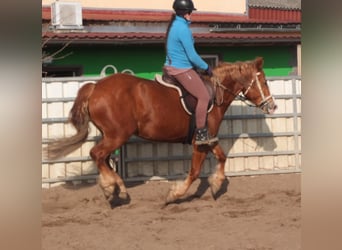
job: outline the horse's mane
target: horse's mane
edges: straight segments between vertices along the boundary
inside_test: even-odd
[[[255,70],[255,62],[253,61],[238,61],[233,63],[231,62],[224,62],[220,61],[217,67],[213,70],[216,77],[222,81],[228,77],[234,80],[242,82],[246,82],[250,77]]]

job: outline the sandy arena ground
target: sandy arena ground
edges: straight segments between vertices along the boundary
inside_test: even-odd
[[[134,250],[138,249],[149,250],[269,250],[301,250],[301,174],[282,174],[274,175],[230,177],[223,188],[217,200],[213,199],[206,179],[197,180],[191,187],[186,196],[181,202],[164,207],[164,200],[173,181],[167,182],[154,181],[146,183],[127,183],[128,190],[131,200],[129,204],[110,208],[97,184],[88,184],[72,186],[61,186],[42,190],[42,250],[66,250],[70,249],[91,250]]]

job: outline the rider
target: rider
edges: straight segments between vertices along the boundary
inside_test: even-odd
[[[166,36],[166,60],[163,68],[166,73],[176,78],[190,94],[197,98],[197,105],[195,110],[196,126],[195,145],[210,144],[218,140],[218,137],[210,137],[207,126],[207,110],[210,99],[210,96],[206,87],[199,75],[194,69],[195,68],[205,71],[209,76],[212,76],[212,71],[210,67],[197,53],[194,46],[194,41],[190,27],[192,11],[196,10],[192,1],[193,0],[175,0],[173,4],[173,8],[175,12],[172,16],[167,29]]]

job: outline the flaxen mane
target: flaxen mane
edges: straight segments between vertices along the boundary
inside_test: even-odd
[[[224,62],[220,62],[214,71],[215,76],[221,81],[224,79],[230,78],[231,80],[244,83],[247,83],[250,79],[252,75],[255,70],[255,66],[254,61],[247,61],[241,62],[239,61],[234,63]]]

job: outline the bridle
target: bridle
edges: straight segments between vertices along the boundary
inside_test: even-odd
[[[232,92],[227,88],[217,79],[213,82],[217,92],[217,87],[222,90],[228,92],[232,95],[237,99],[244,102],[247,105],[251,107],[255,107],[263,109],[268,103],[270,99],[274,99],[275,98],[271,95],[265,97],[265,95],[262,89],[261,84],[258,77],[261,73],[257,72],[251,82],[243,93],[241,95],[241,90],[240,92],[236,94]],[[249,91],[253,85],[255,82],[257,86],[259,91],[262,98],[261,102],[257,105],[250,103],[246,96]],[[219,107],[223,102],[223,95],[221,95],[221,100],[218,102],[216,99],[216,103]]]
[[[247,104],[250,106],[252,106],[257,107],[262,109],[265,105],[268,105],[268,101],[271,99],[274,99],[272,95],[269,95],[265,97],[265,95],[262,89],[261,84],[258,77],[261,73],[259,72],[258,71],[255,75],[255,77],[251,82],[244,93],[243,94],[244,101],[246,102],[247,100],[246,96],[249,91],[254,83],[256,83],[257,87],[262,98],[261,102],[260,103],[256,105],[252,104],[253,105]]]

